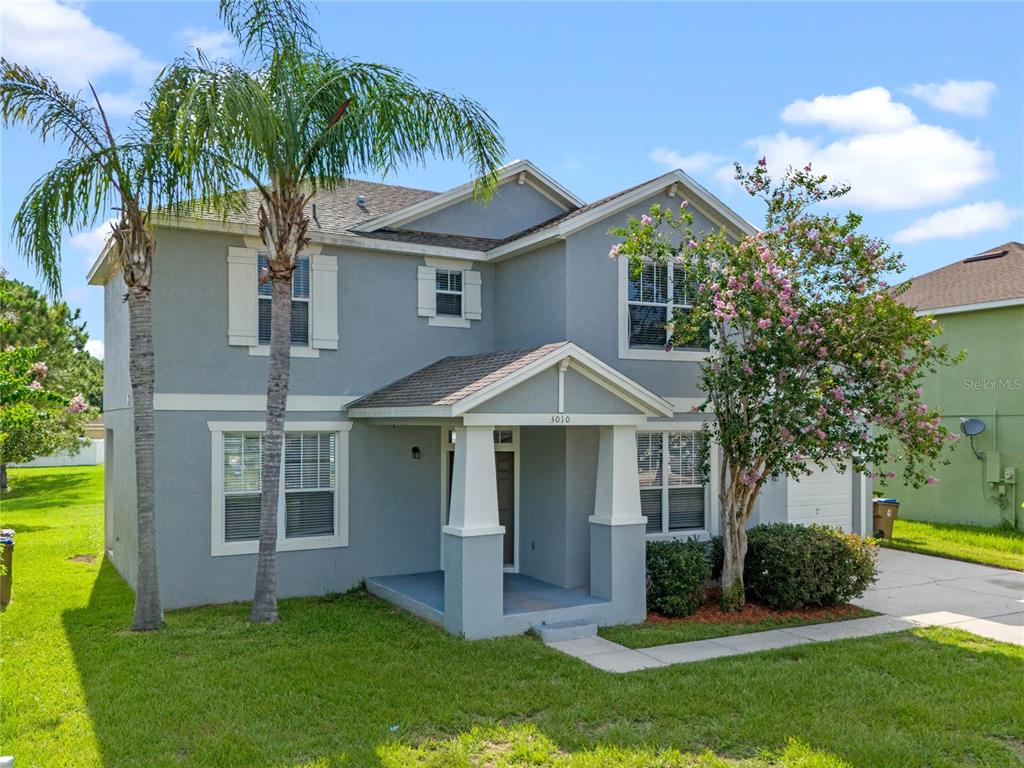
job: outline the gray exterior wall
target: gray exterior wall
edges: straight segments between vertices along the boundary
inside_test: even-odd
[[[278,553],[278,591],[280,597],[321,594],[347,590],[369,576],[437,570],[439,562],[440,447],[437,427],[382,427],[356,423],[350,432],[349,473],[349,546],[343,547]],[[162,594],[166,608],[251,599],[255,582],[256,554],[211,556],[211,441],[207,421],[262,420],[262,413],[218,412],[158,412],[156,422],[158,463],[155,477],[158,516],[158,559]],[[338,420],[337,413],[311,413],[290,417],[288,421]],[[421,448],[421,460],[411,459],[412,446]],[[402,482],[388,481],[400,474]]]
[[[496,332],[496,343],[499,350],[533,346],[568,339],[566,327],[567,278],[564,242],[557,242],[496,264],[496,306],[498,321]]]
[[[490,201],[484,203],[468,199],[404,224],[402,229],[500,239],[505,238],[552,218],[566,209],[527,184],[520,185],[514,179],[506,182],[496,189]]]

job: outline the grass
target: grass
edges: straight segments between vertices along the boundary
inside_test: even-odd
[[[825,612],[813,618],[797,616],[775,617],[752,621],[695,622],[684,619],[670,622],[648,622],[632,625],[620,625],[600,628],[599,634],[609,640],[631,648],[644,648],[659,645],[685,642],[778,629],[869,617],[877,614],[871,611],[851,606],[833,613]]]
[[[878,540],[885,547],[1017,570],[1024,571],[1024,533],[1007,528],[985,528],[977,526],[945,524],[896,519],[894,523],[893,538]]]
[[[127,630],[133,595],[108,562],[68,559],[102,551],[102,476],[97,468],[12,471],[15,490],[3,503],[1,524],[18,529],[14,568],[14,602],[0,618],[0,754],[15,754],[18,766],[273,766],[277,768],[331,768],[373,766],[652,766],[672,764],[677,751],[704,756],[679,758],[678,764],[717,768],[725,765],[827,767],[1019,766],[1024,755],[1024,650],[952,630],[930,629],[864,639],[819,644],[619,675],[601,672],[525,636],[469,643],[453,637],[361,592],[281,601],[279,626],[249,626],[246,605],[236,604],[168,612],[165,630],[138,635]]]

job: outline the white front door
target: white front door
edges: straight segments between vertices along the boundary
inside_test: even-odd
[[[853,499],[852,470],[848,469],[844,472],[840,472],[833,468],[822,470],[815,469],[811,475],[802,477],[798,482],[790,477],[788,484],[788,520],[792,523],[806,524],[815,523],[822,525],[838,527],[847,532],[852,531]]]

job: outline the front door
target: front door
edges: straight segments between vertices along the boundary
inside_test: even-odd
[[[506,451],[495,452],[499,524],[505,527],[504,538],[504,565],[509,566],[514,566],[514,544],[515,538],[514,523],[514,465],[515,453]]]
[[[499,522],[505,529],[503,547],[503,560],[505,565],[511,567],[515,565],[515,558],[514,471],[515,452],[510,451],[495,451],[496,478]],[[448,491],[448,514],[450,514],[451,486],[454,472],[454,451],[448,451],[448,471],[447,475]]]

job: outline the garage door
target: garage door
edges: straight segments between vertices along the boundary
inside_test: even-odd
[[[788,513],[790,522],[804,524],[814,523],[838,527],[847,532],[851,531],[853,504],[852,470],[848,469],[841,473],[834,469],[816,470],[809,476],[802,477],[799,482],[791,478],[788,482]]]

